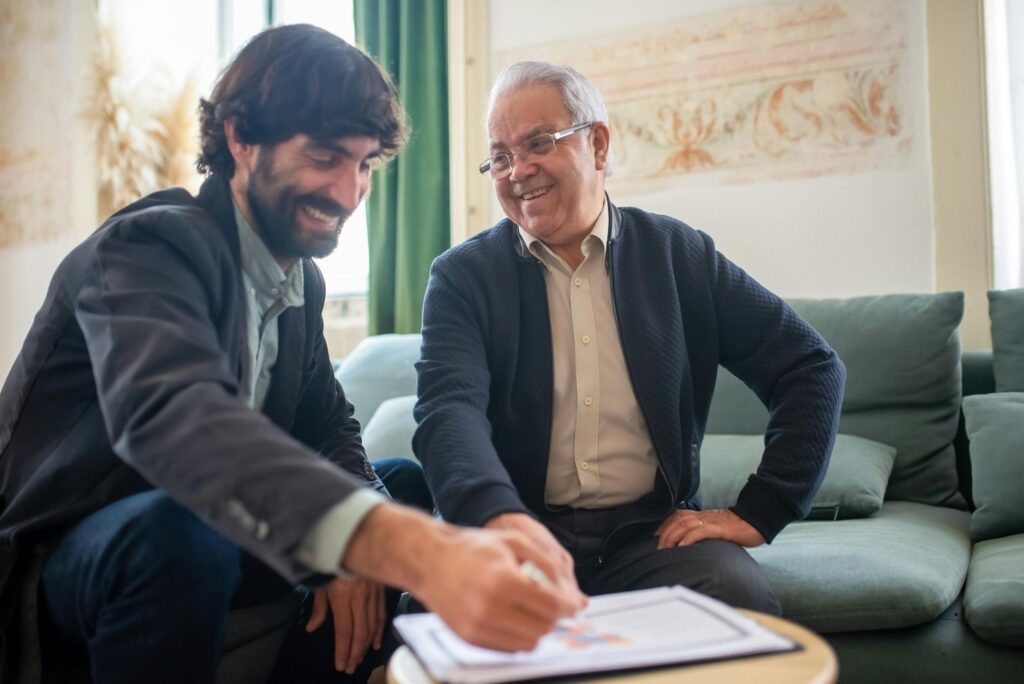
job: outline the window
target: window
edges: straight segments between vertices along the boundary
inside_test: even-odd
[[[1024,5],[1006,0],[990,0],[984,3],[986,52],[988,129],[993,241],[994,287],[1000,289],[1024,287],[1024,139],[1024,40]]]
[[[99,6],[101,21],[113,29],[120,50],[124,82],[141,100],[166,98],[168,92],[179,91],[188,78],[193,78],[199,94],[209,94],[220,70],[249,38],[271,24],[310,23],[330,31],[350,42],[354,42],[353,0],[179,0],[174,3],[142,3],[131,0],[102,0]],[[329,257],[317,260],[325,278],[329,300],[324,312],[326,337],[333,357],[342,357],[366,335],[366,298],[369,262],[365,208],[361,206],[343,226],[338,247]]]

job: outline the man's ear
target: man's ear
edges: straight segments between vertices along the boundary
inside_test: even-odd
[[[242,169],[246,174],[250,171],[255,160],[257,146],[243,141],[238,137],[236,127],[236,121],[234,117],[227,119],[224,123],[225,135],[229,150],[234,160],[236,171]]]
[[[592,142],[594,147],[595,157],[595,167],[598,171],[606,169],[609,151],[610,137],[610,131],[606,123],[599,121],[592,124]]]

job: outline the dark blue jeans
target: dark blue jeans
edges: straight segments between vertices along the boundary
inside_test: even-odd
[[[157,489],[117,501],[81,520],[60,539],[42,573],[43,618],[53,643],[45,660],[81,657],[87,661],[93,682],[213,682],[229,608],[278,598],[292,589],[279,577]],[[290,679],[300,668],[306,681],[333,680],[333,637],[330,618],[320,630],[307,637],[299,622],[286,638],[275,671]],[[378,461],[374,467],[396,500],[430,510],[432,502],[419,466],[406,458]]]

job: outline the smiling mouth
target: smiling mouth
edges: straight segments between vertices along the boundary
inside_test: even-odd
[[[302,210],[310,217],[318,221],[326,223],[337,223],[338,219],[338,216],[331,215],[308,205],[302,205]]]
[[[554,186],[550,185],[539,188],[530,191],[521,195],[521,199],[525,200],[529,200],[537,198],[542,196],[546,194]]]

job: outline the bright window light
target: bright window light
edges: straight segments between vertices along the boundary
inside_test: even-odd
[[[343,295],[367,292],[369,256],[368,250],[365,202],[353,214],[343,227],[337,249],[326,258],[316,260],[325,276],[328,295]],[[308,23],[328,30],[354,44],[354,10],[352,0],[276,0],[274,11],[274,19],[277,24]]]
[[[200,94],[207,95],[212,88],[218,72],[251,37],[265,28],[268,17],[267,0],[181,0],[173,4],[140,3],[133,0],[103,0],[100,6],[102,15],[116,26],[124,53],[125,75],[130,83],[141,88],[154,78],[171,83],[181,82],[190,74],[195,78]],[[360,206],[343,228],[337,249],[328,257],[317,261],[325,277],[328,295],[336,296],[366,294],[368,287],[368,268],[369,262],[365,208]],[[273,4],[273,16],[275,24],[308,23],[326,29],[350,42],[354,42],[354,10],[352,0],[276,0]]]

